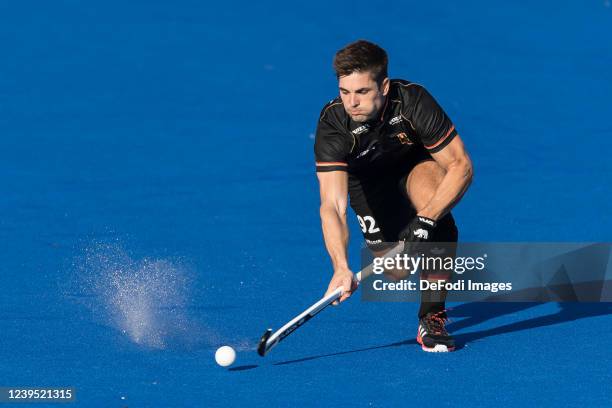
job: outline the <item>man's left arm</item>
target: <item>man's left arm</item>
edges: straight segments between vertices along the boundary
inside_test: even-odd
[[[428,204],[420,210],[418,215],[424,217],[437,221],[451,210],[454,206],[461,198],[471,183],[473,175],[473,169],[471,160],[459,135],[452,138],[452,141],[441,150],[431,154],[435,161],[444,169],[446,173]]]

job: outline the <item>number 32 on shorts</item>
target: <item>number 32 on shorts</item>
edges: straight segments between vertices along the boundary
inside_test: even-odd
[[[380,231],[380,230],[376,225],[375,219],[371,216],[365,216],[363,217],[359,215],[357,215],[358,220],[363,233],[375,233]]]

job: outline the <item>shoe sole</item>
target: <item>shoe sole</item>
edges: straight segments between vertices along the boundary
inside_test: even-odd
[[[423,351],[428,352],[434,353],[447,352],[451,352],[455,351],[455,347],[447,347],[446,345],[440,344],[435,345],[433,348],[428,347],[424,345],[422,339],[420,335],[417,335],[417,339],[416,337],[417,342],[421,345]]]

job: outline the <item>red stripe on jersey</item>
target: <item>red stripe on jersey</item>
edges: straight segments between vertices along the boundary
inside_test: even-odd
[[[316,162],[316,165],[319,166],[331,166],[335,165],[344,166],[348,166],[348,164],[343,162]]]
[[[453,131],[455,128],[453,124],[445,136],[438,141],[432,145],[428,146],[424,146],[428,149],[432,149],[438,146],[444,142],[449,136]]]

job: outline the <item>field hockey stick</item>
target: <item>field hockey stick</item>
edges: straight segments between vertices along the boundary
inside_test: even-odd
[[[281,327],[273,333],[271,328],[267,329],[260,339],[257,351],[260,356],[264,356],[281,341],[316,315],[328,306],[341,297],[344,291],[344,287],[339,287],[331,293],[325,296]],[[360,282],[372,274],[374,265],[370,264],[355,275],[356,280]],[[383,256],[388,257],[392,257],[400,253],[404,250],[404,242],[401,242]]]

